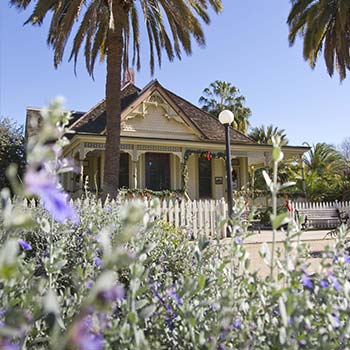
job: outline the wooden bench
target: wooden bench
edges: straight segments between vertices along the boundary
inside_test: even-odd
[[[253,230],[251,231],[258,230],[258,233],[261,233],[261,223],[260,214],[258,210],[256,210],[254,214],[254,216],[252,220],[250,220],[248,228],[248,230]],[[247,220],[248,220],[248,216],[251,214],[251,210],[247,210],[245,211],[244,211],[241,217],[242,219]]]
[[[335,228],[339,226],[342,222],[339,210],[336,208],[316,208],[312,209],[308,208],[296,210],[297,217],[300,219],[301,215],[305,215],[305,220],[302,224],[302,228],[305,229],[317,228],[318,229],[327,228],[325,229],[331,228]]]

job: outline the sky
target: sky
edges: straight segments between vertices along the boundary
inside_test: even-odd
[[[203,89],[216,80],[225,80],[238,87],[246,99],[246,104],[252,111],[250,122],[252,126],[256,126],[272,124],[285,130],[291,145],[300,145],[304,142],[310,143],[325,142],[337,145],[346,137],[350,136],[349,120],[350,116],[350,77],[341,84],[337,75],[330,79],[321,56],[316,69],[312,70],[302,56],[302,42],[300,38],[292,48],[288,42],[288,28],[286,21],[290,8],[290,0],[223,0],[224,11],[219,15],[212,14],[210,25],[204,27],[206,38],[206,48],[200,48],[194,42],[192,55],[169,63],[164,55],[162,67],[156,69],[154,76],[150,75],[147,42],[142,40],[142,68],[136,75],[136,85],[141,88],[153,79],[158,79],[161,84],[179,95],[197,105]],[[68,61],[71,46],[68,45],[63,63],[58,69],[54,69],[52,50],[46,44],[48,20],[42,27],[23,25],[30,12],[20,12],[9,6],[7,0],[0,2],[0,116],[9,116],[22,125],[25,120],[25,110],[27,106],[42,107],[56,96],[63,96],[66,101],[66,107],[73,110],[86,111],[104,97],[105,85],[105,64],[96,64],[94,81],[86,72],[83,55],[79,59],[76,76],[73,63]]]

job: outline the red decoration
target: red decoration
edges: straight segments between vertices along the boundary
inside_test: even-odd
[[[237,177],[237,173],[234,168],[233,170],[232,168],[232,177],[234,181]]]
[[[208,151],[206,155],[207,160],[210,161],[212,159],[212,155],[210,151]]]

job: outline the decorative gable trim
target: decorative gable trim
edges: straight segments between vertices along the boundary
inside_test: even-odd
[[[194,124],[191,121],[168,95],[161,85],[155,80],[143,89],[137,99],[128,107],[122,111],[121,119],[122,123],[128,120],[138,117],[144,118],[147,114],[147,111],[150,106],[159,107],[164,110],[164,117],[169,120],[173,120],[187,127],[196,136],[200,139],[204,139],[205,137],[199,128]],[[106,130],[105,128],[101,134],[102,135],[106,135]]]

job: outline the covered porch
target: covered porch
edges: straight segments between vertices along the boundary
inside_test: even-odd
[[[163,141],[150,144],[148,140],[126,140],[122,138],[120,162],[120,174],[119,179],[120,187],[132,189],[146,189],[154,191],[176,191],[186,193],[190,199],[220,199],[227,196],[225,167],[224,144],[211,144],[195,143],[186,145],[174,142],[171,146]],[[105,153],[105,138],[101,137],[88,141],[78,136],[72,143],[66,153],[74,160],[79,172],[64,174],[62,178],[63,187],[74,197],[82,193],[86,185],[89,191],[99,193],[103,190],[103,184]],[[248,166],[248,154],[235,148],[233,152],[231,161],[234,186],[234,190],[239,191],[249,183]]]

